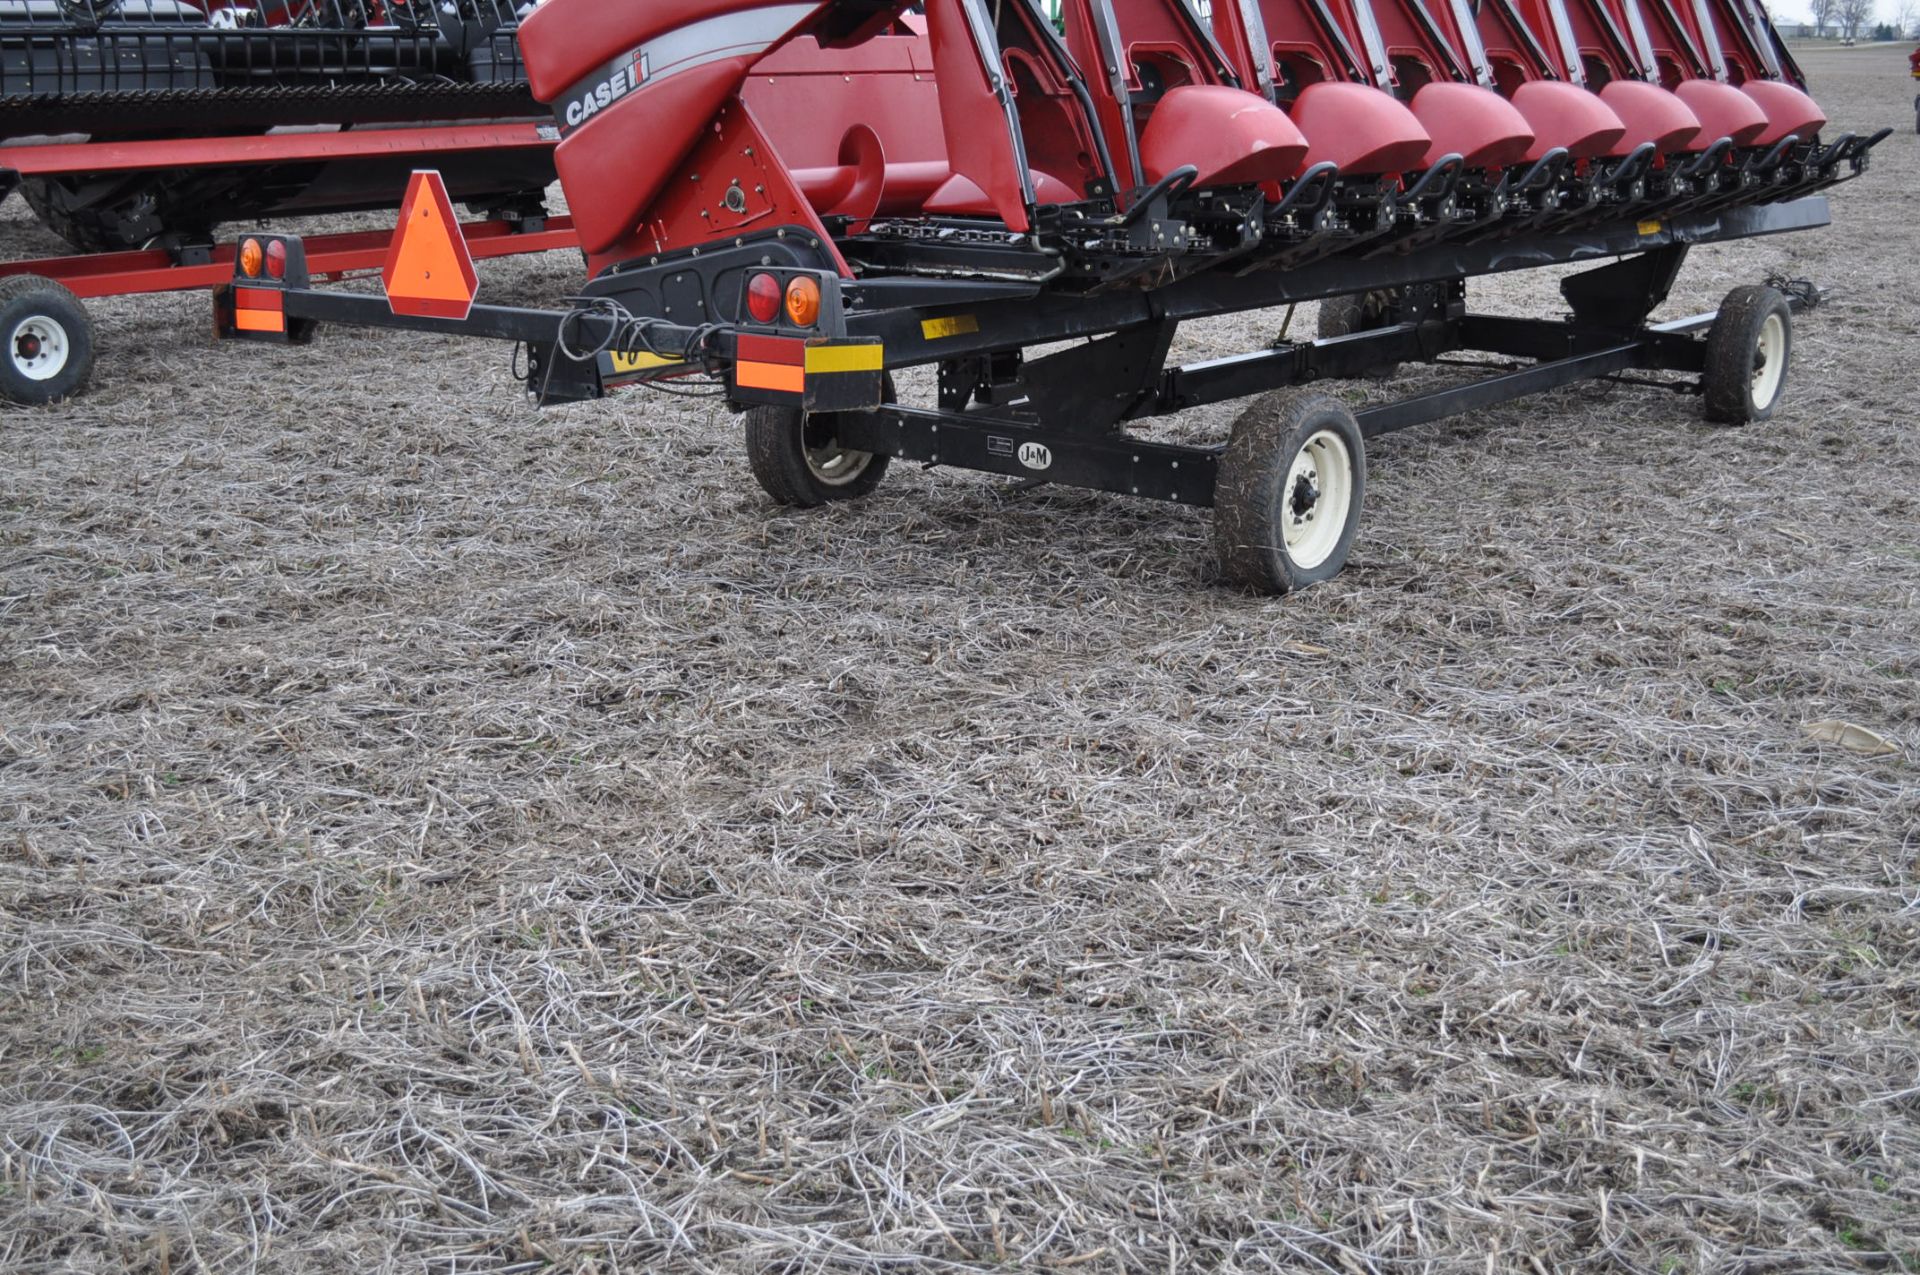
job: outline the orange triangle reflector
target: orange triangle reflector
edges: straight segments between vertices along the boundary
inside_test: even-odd
[[[477,290],[477,275],[442,176],[436,171],[422,170],[413,172],[381,276],[392,310],[396,315],[465,319],[470,312]]]

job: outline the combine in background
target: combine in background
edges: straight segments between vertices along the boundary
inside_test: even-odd
[[[441,167],[458,196],[481,209],[533,216],[552,173],[543,145],[455,146],[441,154],[419,124],[533,119],[535,113],[515,44],[520,8],[511,0],[298,0],[242,5],[216,0],[0,0],[0,143],[0,186],[17,187],[44,223],[83,253],[206,242],[221,223],[284,215],[390,207],[408,169],[424,162]],[[332,131],[398,126],[415,128],[415,136],[388,135],[377,145],[273,144],[289,130]]]

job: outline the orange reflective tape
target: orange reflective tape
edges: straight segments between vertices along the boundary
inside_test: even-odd
[[[285,318],[283,312],[252,309],[236,309],[234,316],[234,326],[237,330],[244,331],[277,333],[286,331]]]
[[[794,393],[804,393],[805,373],[801,366],[752,362],[741,362],[736,365],[736,382],[739,387]]]

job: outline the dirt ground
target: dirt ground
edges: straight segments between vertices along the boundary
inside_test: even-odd
[[[731,416],[656,396],[535,413],[493,345],[335,331],[307,352],[210,345],[203,297],[99,304],[103,357],[92,393],[61,408],[0,415],[0,1261],[6,1272],[585,1272],[929,1269],[1734,1272],[1920,1269],[1920,438],[1920,168],[1902,49],[1809,54],[1815,90],[1842,128],[1898,127],[1867,178],[1836,193],[1832,230],[1698,251],[1667,314],[1711,308],[1728,287],[1782,271],[1833,290],[1801,323],[1787,405],[1767,427],[1707,427],[1690,398],[1632,385],[1585,387],[1379,443],[1361,540],[1343,578],[1284,601],[1213,586],[1204,513],[905,467],[859,508],[783,513],[753,486]],[[562,255],[485,271],[491,299],[563,296],[577,267]],[[1552,278],[1507,277],[1476,289],[1488,309],[1557,315]],[[1271,334],[1271,314],[1184,333],[1181,356],[1237,351]],[[1900,747],[1874,759],[1808,737],[1820,719],[1855,721]],[[15,200],[0,233],[9,256],[50,248]],[[1223,432],[1230,408],[1176,427]]]

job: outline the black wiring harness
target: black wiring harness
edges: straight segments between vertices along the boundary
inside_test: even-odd
[[[602,353],[640,351],[660,358],[701,365],[698,376],[676,377],[677,385],[651,380],[637,382],[640,387],[676,397],[697,398],[719,397],[725,393],[725,381],[721,373],[718,340],[728,325],[708,321],[688,331],[654,316],[636,316],[615,298],[600,296],[571,296],[564,299],[571,308],[562,314],[556,326],[554,341],[556,356],[577,364],[592,362]],[[581,335],[580,325],[586,318],[606,319],[605,336],[589,345],[576,344]],[[654,329],[670,328],[676,336],[686,332],[679,349],[668,349],[655,341]],[[549,360],[538,397],[544,400],[556,360]],[[516,375],[520,375],[521,346],[516,346],[514,365]]]
[[[1795,303],[1795,310],[1813,310],[1826,298],[1821,288],[1810,280],[1792,278],[1776,272],[1768,275],[1765,281],[1766,285],[1780,292]]]

